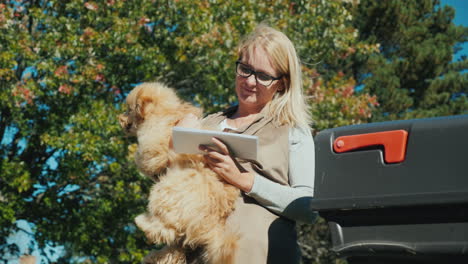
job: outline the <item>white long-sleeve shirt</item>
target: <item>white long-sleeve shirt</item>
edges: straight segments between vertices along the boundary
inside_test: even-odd
[[[246,194],[258,201],[261,205],[278,214],[293,220],[309,223],[314,221],[318,214],[311,210],[309,206],[314,194],[315,168],[315,154],[313,138],[309,129],[295,128],[289,130],[289,186],[282,185],[272,181],[258,174],[255,175],[253,185],[251,191]],[[236,129],[227,125],[226,119],[220,125],[222,129],[227,128]]]

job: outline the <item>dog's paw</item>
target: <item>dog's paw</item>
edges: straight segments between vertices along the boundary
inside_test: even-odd
[[[167,246],[159,250],[155,250],[151,251],[143,260],[142,263],[145,264],[185,264],[186,262],[186,256],[184,250],[180,248],[175,246],[171,247]]]
[[[166,227],[163,222],[160,221],[157,217],[151,216],[147,214],[141,214],[135,218],[135,222],[139,229],[144,232],[147,239],[153,244],[164,244],[171,245],[175,243],[177,238],[176,229]]]

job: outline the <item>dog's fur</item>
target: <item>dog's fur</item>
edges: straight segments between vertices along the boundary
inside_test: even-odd
[[[232,263],[239,238],[237,233],[226,228],[226,219],[234,209],[235,202],[239,195],[238,189],[220,179],[218,175],[205,166],[202,155],[177,154],[170,147],[172,128],[190,112],[200,118],[201,110],[179,99],[174,90],[160,83],[143,83],[132,90],[126,99],[127,107],[127,112],[119,117],[120,124],[126,133],[137,137],[138,143],[138,149],[135,158],[137,166],[142,173],[152,178],[156,181],[151,190],[149,197],[148,211],[136,217],[135,221],[137,225],[145,234],[151,243],[158,244],[165,244],[167,248],[152,253],[145,258],[144,263],[185,263],[185,249],[203,248],[202,261],[206,263]]]

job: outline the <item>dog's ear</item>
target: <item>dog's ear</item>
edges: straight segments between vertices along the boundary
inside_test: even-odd
[[[154,98],[144,93],[144,92],[143,88],[139,93],[137,97],[135,108],[136,117],[142,120],[144,120],[149,111],[149,106],[154,103]]]

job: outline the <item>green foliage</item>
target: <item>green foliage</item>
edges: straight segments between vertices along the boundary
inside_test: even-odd
[[[120,107],[121,93],[137,80],[137,69],[127,75],[113,68],[126,65],[126,53],[121,50],[117,35],[131,32],[130,26],[121,28],[112,36],[105,34],[97,36],[100,29],[118,22],[121,18],[113,15],[119,9],[109,9],[103,19],[99,18],[80,1],[62,1],[58,2],[32,1],[22,9],[15,8],[12,4],[2,5],[0,60],[2,61],[0,73],[0,106],[1,110],[0,131],[4,139],[1,152],[1,231],[2,245],[16,220],[23,219],[35,224],[35,237],[42,248],[47,243],[65,244],[67,255],[91,257],[92,262],[99,262],[94,256],[104,256],[105,262],[138,262],[147,246],[141,233],[136,232],[131,219],[143,210],[150,182],[137,174],[132,159],[127,158],[129,140],[123,138],[116,119]],[[134,53],[127,62],[137,64]],[[131,50],[130,43],[121,46]],[[64,261],[69,262],[66,255]]]
[[[371,55],[365,66],[357,73],[363,81],[368,92],[376,95],[380,104],[379,111],[375,116],[374,120],[384,120],[415,118],[462,114],[468,113],[468,101],[466,95],[468,86],[467,67],[467,59],[465,55],[457,62],[453,62],[453,55],[460,50],[459,44],[468,41],[468,28],[463,26],[456,26],[452,23],[454,16],[454,9],[448,6],[441,6],[439,0],[422,0],[405,2],[396,0],[386,1],[378,1],[363,0],[356,9],[355,16],[359,18],[355,23],[361,33],[360,37],[364,40],[373,43],[380,44],[381,53]]]
[[[372,112],[378,105],[376,97],[365,93],[355,93],[355,80],[349,77],[345,77],[343,73],[339,72],[329,80],[325,81],[316,71],[305,71],[313,79],[315,75],[315,82],[308,87],[306,91],[314,100],[314,104],[312,104],[312,115],[317,118],[314,124],[314,128],[318,131],[328,128],[362,123],[372,117]]]

